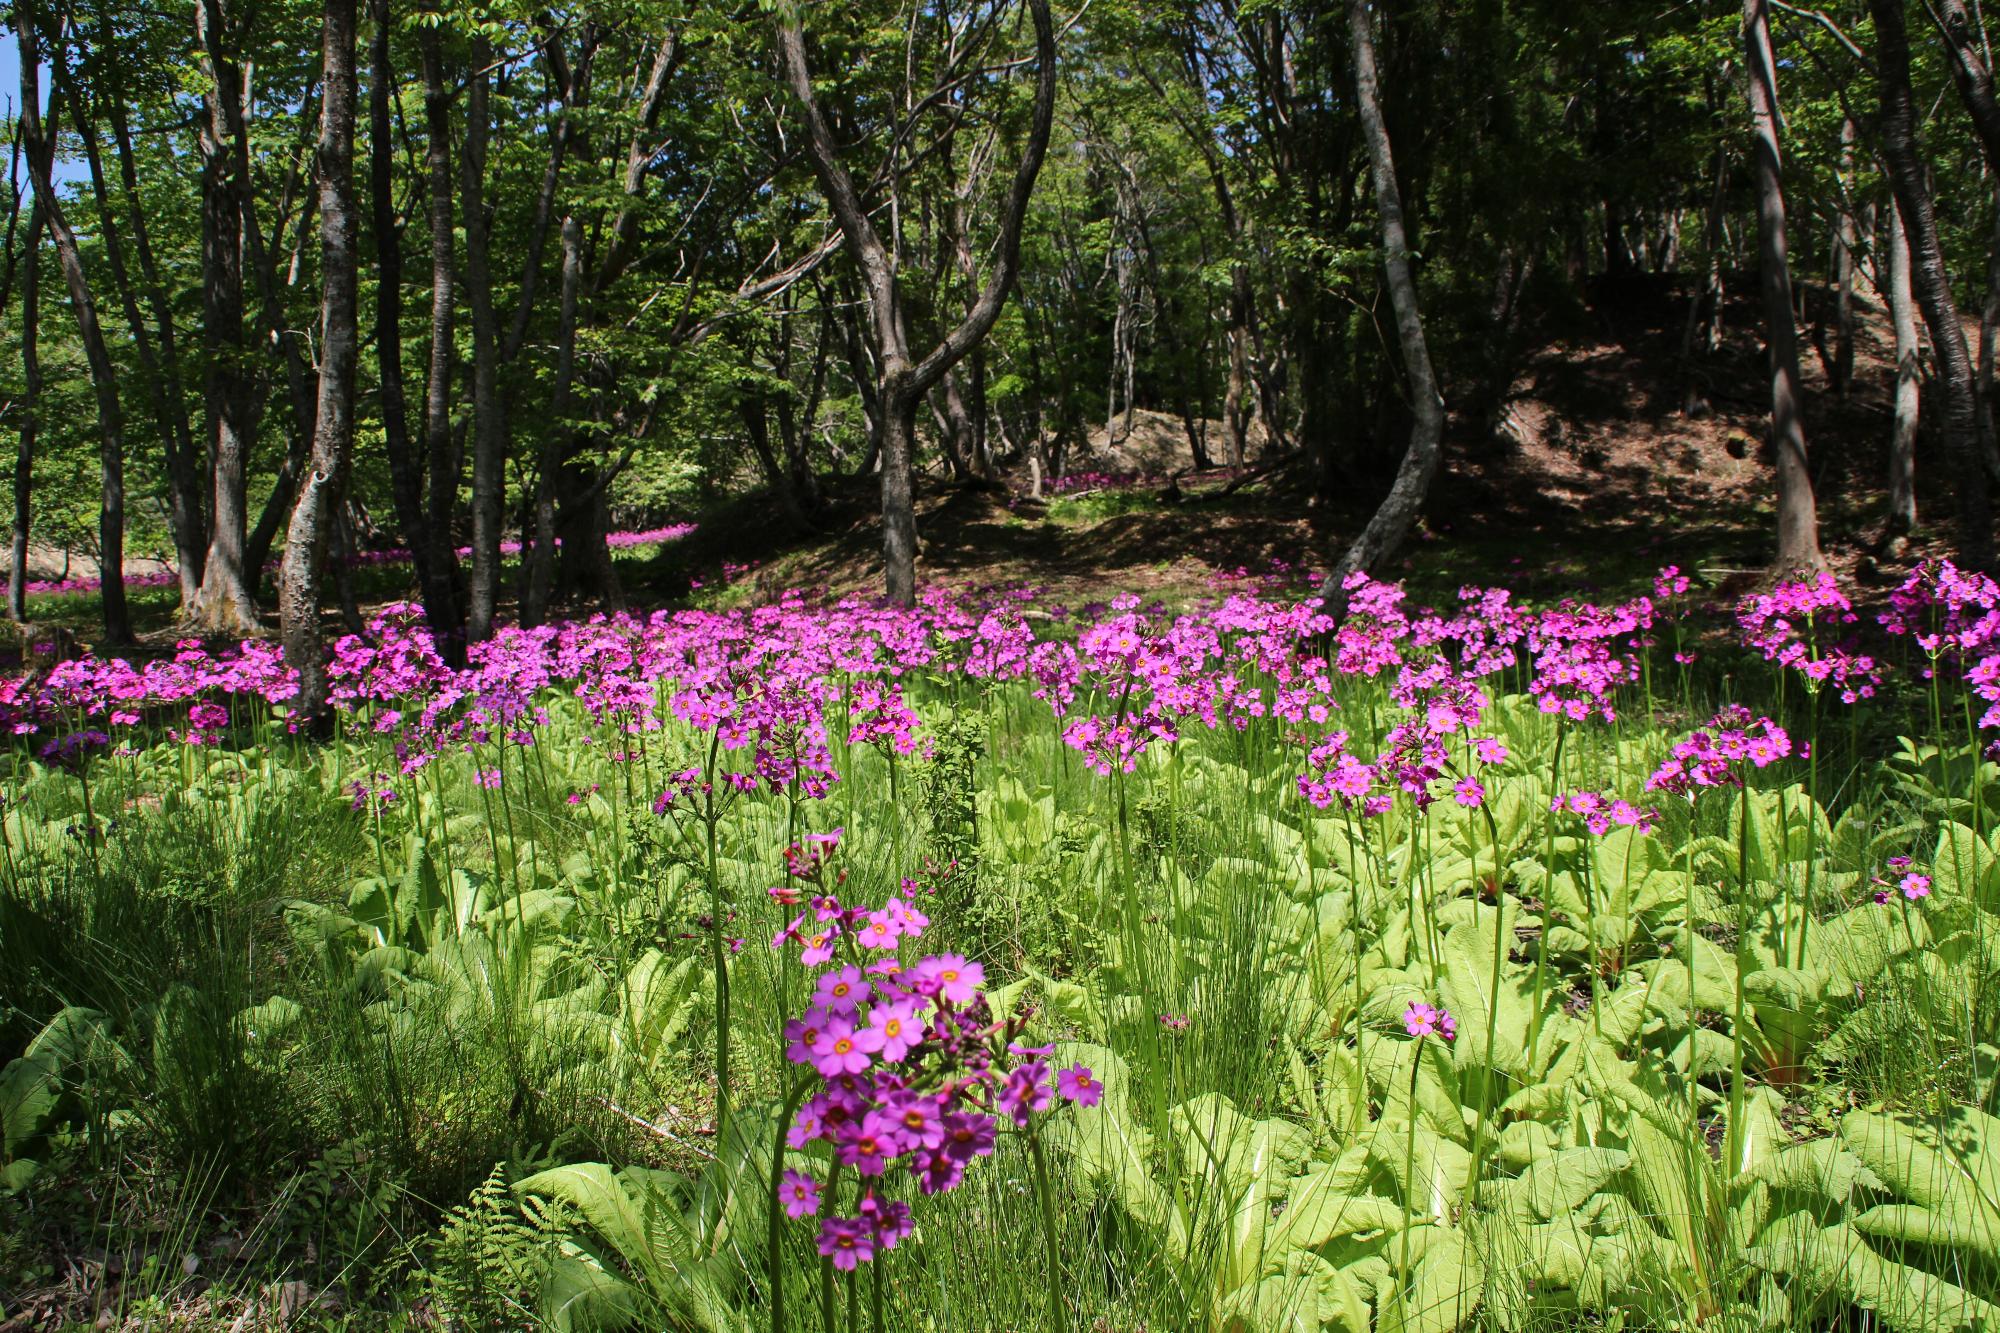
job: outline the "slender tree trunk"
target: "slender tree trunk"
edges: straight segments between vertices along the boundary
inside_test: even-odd
[[[105,644],[120,647],[133,641],[124,582],[124,422],[114,369],[77,239],[52,182],[53,148],[40,116],[39,72],[42,57],[37,34],[27,11],[17,8],[14,15],[21,89],[23,141],[37,205],[54,242],[89,369],[96,404],[101,486],[98,553]]]
[[[458,628],[452,613],[452,596],[434,563],[435,549],[429,538],[421,460],[411,435],[402,354],[402,238],[394,192],[394,143],[391,114],[394,77],[390,60],[390,32],[394,21],[389,0],[371,0],[372,26],[370,53],[370,185],[376,266],[375,337],[381,422],[396,517],[412,557],[413,570],[429,624],[437,637],[450,634]]]
[[[546,33],[543,51],[549,59],[551,80],[560,90],[563,109],[550,139],[550,152],[532,219],[513,320],[500,348],[499,361],[502,366],[511,364],[526,341],[548,239],[555,222],[555,206],[564,164],[578,136],[578,117],[587,103],[592,68],[599,43],[599,30],[595,21],[587,18],[580,24],[580,49],[575,62],[561,60],[560,33],[551,27]]]
[[[1996,341],[2000,341],[2000,177],[1993,181],[1993,197],[1996,208],[1995,225],[1989,241],[1987,260],[1987,290],[1982,306],[1977,348],[1975,398],[1981,447],[1990,473],[1994,471],[1996,442],[1992,395],[1996,353]]]
[[[253,590],[265,570],[280,526],[286,522],[296,496],[299,479],[309,464],[317,413],[316,371],[308,365],[285,309],[284,289],[297,281],[297,257],[309,233],[319,197],[316,189],[307,188],[304,207],[295,228],[291,273],[282,286],[277,277],[284,248],[283,226],[266,247],[251,195],[242,194],[244,259],[254,274],[260,301],[258,336],[280,351],[289,408],[287,449],[257,521],[244,545],[243,568]],[[236,158],[234,169],[237,181],[251,180],[248,130],[238,104],[224,101],[221,109],[229,122]],[[320,117],[307,114],[313,101],[310,97],[300,111],[298,144],[302,153]],[[261,401],[243,417],[253,424],[261,414]],[[290,199],[294,180],[304,179],[301,175],[288,176],[284,198]]]
[[[2000,99],[1996,99],[1984,32],[1962,0],[1939,0],[1929,11],[1939,26],[1949,57],[1947,64],[1986,155],[1989,171],[2000,177]],[[1903,47],[1907,54],[1907,38]]]
[[[925,393],[991,331],[1016,280],[1022,224],[1051,134],[1056,89],[1055,32],[1047,0],[1027,0],[1036,41],[1036,85],[1028,139],[1003,207],[993,261],[985,283],[963,318],[920,360],[912,354],[891,246],[886,248],[848,171],[840,162],[834,136],[815,95],[797,5],[780,4],[777,16],[777,43],[784,76],[804,115],[806,152],[861,276],[874,331],[878,385],[878,442],[881,457],[885,596],[895,606],[914,605],[916,537],[913,466],[915,412]]]
[[[489,124],[489,49],[483,40],[474,42],[472,62],[476,71],[471,83],[461,170],[466,255],[465,275],[472,320],[473,368],[472,570],[470,579],[467,636],[473,642],[483,641],[493,633],[500,579],[506,436],[497,377],[499,338],[492,296],[484,183]]]
[[[767,402],[763,394],[751,390],[741,397],[738,407],[746,438],[763,474],[768,489],[788,524],[795,528],[803,526],[805,518],[799,499],[792,486],[790,475],[771,445]]]
[[[323,40],[324,97],[318,155],[322,288],[320,377],[311,470],[303,480],[290,521],[279,574],[278,594],[282,639],[287,660],[301,675],[296,711],[317,726],[327,713],[327,686],[320,620],[320,589],[332,525],[338,522],[352,450],[358,346],[358,284],[353,151],[356,109],[356,0],[325,0]]]
[[[246,566],[247,464],[255,429],[246,418],[250,397],[245,384],[249,371],[244,335],[243,213],[247,203],[244,183],[239,179],[229,106],[241,104],[241,72],[228,47],[228,18],[218,0],[201,0],[196,25],[210,67],[197,139],[201,170],[204,340],[208,354],[204,382],[204,425],[209,450],[212,520],[201,583],[187,613],[190,623],[202,630],[242,637],[257,631],[255,588],[260,571]]]
[[[779,424],[791,489],[803,513],[808,516],[819,508],[821,498],[810,455],[810,443],[823,399],[832,337],[832,314],[822,307],[807,393],[801,410],[795,412],[789,399],[781,400],[778,406]]]
[[[1917,117],[1910,85],[1909,52],[1901,0],[1870,0],[1875,21],[1881,148],[1910,252],[1910,280],[1929,333],[1943,400],[1941,435],[1955,475],[1962,559],[1982,571],[1992,564],[1993,542],[1988,475],[1980,447],[1974,368],[1951,293],[1917,136]]]
[[[198,586],[205,550],[204,515],[189,453],[190,429],[177,382],[168,376],[156,348],[154,333],[141,312],[100,152],[98,127],[73,81],[65,81],[64,92],[73,123],[79,128],[98,219],[102,253],[139,365],[139,377],[150,399],[168,481],[167,496],[170,534],[176,547],[176,564],[183,608],[189,605]]]
[[[1776,75],[1769,38],[1767,0],[1744,0],[1743,31],[1747,54],[1747,89],[1753,129],[1753,149],[1759,220],[1760,284],[1765,308],[1772,405],[1772,434],[1777,486],[1777,547],[1775,567],[1780,575],[1824,566],[1818,543],[1816,507],[1806,455],[1792,286],[1788,263]]]
[[[1842,186],[1835,233],[1834,278],[1836,289],[1836,338],[1833,362],[1833,389],[1844,400],[1851,387],[1855,357],[1854,283],[1856,227],[1849,185],[1852,179],[1856,129],[1851,119],[1843,118],[1841,133],[1840,182]]]
[[[151,228],[140,197],[137,168],[126,102],[116,85],[106,105],[118,159],[120,180],[139,269],[158,342],[159,364],[168,389],[170,405],[167,463],[171,512],[175,517],[176,533],[190,532],[198,549],[207,539],[208,516],[205,509],[203,457],[192,439],[186,410],[177,386],[183,382],[176,323],[151,241]],[[205,550],[196,549],[194,567],[197,582],[205,572]],[[191,586],[185,560],[181,572],[184,606]]]
[[[580,220],[573,213],[564,218],[561,230],[563,261],[556,372],[551,401],[550,418],[541,447],[535,501],[535,528],[527,593],[522,610],[522,624],[533,627],[543,622],[549,605],[555,570],[556,512],[557,483],[564,463],[573,376],[575,340],[583,266],[583,235]]]
[[[122,158],[130,154],[122,87],[114,75],[92,100],[108,106],[121,159],[121,184],[128,190],[126,215],[141,274],[155,293],[149,302],[156,319],[150,328],[140,309],[103,164],[96,124],[91,120],[82,136],[93,193],[98,208],[105,261],[120,300],[160,432],[161,455],[167,479],[167,500],[170,534],[175,544],[182,605],[185,609],[198,586],[206,548],[206,517],[200,489],[199,460],[193,455],[188,414],[180,391],[175,336],[170,308],[157,294],[157,269],[152,260],[149,230],[143,209],[137,206],[135,166]],[[74,83],[68,87],[75,125],[87,125]]]
[[[905,381],[893,380],[882,383],[879,429],[882,481],[885,596],[893,606],[914,606],[917,535],[914,515],[913,470],[915,423],[918,395],[909,390]]]
[[[1724,210],[1726,206],[1727,162],[1726,148],[1717,147],[1716,165],[1704,227],[1705,272],[1703,286],[1689,305],[1680,344],[1680,358],[1684,367],[1691,364],[1698,333],[1704,326],[1701,316],[1706,306],[1719,305],[1721,290],[1722,243],[1721,230]],[[1713,352],[1712,340],[1703,351]]]
[[[1484,379],[1480,417],[1487,439],[1500,433],[1508,415],[1511,392],[1517,375],[1523,303],[1536,259],[1531,249],[1517,259],[1511,252],[1505,258],[1496,277],[1494,306],[1488,320],[1490,344]]]
[[[640,114],[629,143],[622,187],[626,202],[614,218],[599,270],[592,282],[593,292],[604,292],[629,264],[638,236],[639,217],[631,205],[641,194],[645,169],[655,150],[650,141],[662,110],[668,79],[681,58],[677,32],[668,32],[657,51],[640,100]]]
[[[418,35],[423,69],[432,279],[429,358],[425,402],[425,448],[428,489],[424,538],[430,546],[436,587],[426,592],[429,623],[451,627],[438,643],[448,662],[462,660],[460,593],[456,552],[452,532],[460,474],[451,418],[451,378],[454,358],[453,335],[455,310],[453,185],[450,160],[451,126],[450,94],[445,80],[440,37],[435,27],[424,27]]]
[[[1370,164],[1383,241],[1384,267],[1414,417],[1409,442],[1390,490],[1366,526],[1332,568],[1321,590],[1331,614],[1343,616],[1347,600],[1346,578],[1376,568],[1400,547],[1417,515],[1439,463],[1444,412],[1422,325],[1391,145],[1382,112],[1368,0],[1349,0],[1347,13],[1357,105]]]
[[[1250,342],[1248,277],[1242,266],[1237,264],[1232,274],[1227,341],[1229,360],[1229,373],[1224,403],[1225,445],[1227,466],[1238,471],[1243,467],[1248,453],[1249,429],[1254,406],[1248,381]]]
[[[946,373],[939,390],[943,401],[944,428],[941,432],[941,440],[945,442],[948,459],[956,479],[963,481],[977,474],[974,458],[973,424],[961,377],[955,369]]]
[[[1893,420],[1889,451],[1889,531],[1893,538],[1913,532],[1917,519],[1914,478],[1915,446],[1920,420],[1921,396],[1921,372],[1915,309],[1911,295],[1909,246],[1899,213],[1893,204],[1890,209],[1890,240],[1888,259],[1888,301],[1894,332],[1895,368]]]
[[[39,348],[40,285],[39,280],[42,216],[38,202],[31,209],[22,272],[21,349],[24,377],[24,392],[13,474],[13,510],[11,556],[8,585],[8,614],[16,622],[27,621],[25,601],[33,489],[33,466],[41,405],[42,379]]]

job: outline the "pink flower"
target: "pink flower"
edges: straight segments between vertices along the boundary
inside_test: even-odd
[[[1080,1065],[1058,1071],[1056,1086],[1058,1093],[1065,1099],[1084,1107],[1094,1107],[1100,1103],[1103,1093],[1103,1087],[1089,1067]]]
[[[840,1017],[830,1017],[811,1057],[815,1069],[824,1077],[831,1079],[843,1074],[859,1074],[870,1066],[871,1060],[850,1021]]]
[[[831,1016],[825,1009],[815,1007],[802,1019],[787,1022],[784,1032],[788,1045],[786,1052],[787,1059],[794,1063],[803,1064],[814,1062],[822,1050],[826,1034],[826,1028]]]
[[[816,966],[830,960],[834,952],[834,943],[839,933],[838,926],[802,936],[803,949],[801,955],[801,962],[808,966]]]
[[[862,948],[873,951],[893,948],[900,932],[899,923],[886,912],[877,911],[869,914],[865,923],[856,934],[856,941]]]
[[[914,980],[920,993],[935,994],[955,1005],[970,1004],[985,981],[982,964],[969,962],[959,954],[943,954],[922,960],[915,969]]]
[[[859,1218],[852,1219],[828,1218],[822,1223],[817,1242],[818,1253],[830,1258],[835,1269],[852,1272],[862,1263],[874,1258],[874,1229],[870,1224]]]
[[[853,1166],[862,1176],[878,1176],[884,1173],[890,1160],[900,1152],[895,1120],[881,1113],[870,1111],[858,1125],[850,1123],[838,1139],[836,1150],[837,1159],[841,1164]]]
[[[1914,901],[1928,896],[1931,891],[1931,880],[1928,876],[1914,872],[1904,874],[1900,881],[1899,886],[1905,898]]]
[[[996,1108],[1009,1114],[1017,1126],[1026,1127],[1031,1114],[1046,1109],[1052,1100],[1053,1092],[1047,1080],[1048,1068],[1040,1059],[1032,1059],[1010,1071],[1006,1082],[995,1095]]]
[[[910,1048],[922,1039],[923,1025],[911,1003],[877,1004],[871,1012],[871,1026],[856,1035],[863,1049],[876,1053],[887,1063],[900,1063]]]
[[[877,1244],[883,1251],[892,1250],[914,1230],[914,1222],[909,1204],[901,1201],[883,1201],[871,1191],[861,1199],[858,1208],[860,1219],[872,1226]]]
[[[1453,790],[1456,803],[1467,808],[1477,808],[1483,804],[1486,794],[1484,787],[1474,777],[1466,776],[1456,783]]]
[[[1404,1025],[1410,1036],[1421,1038],[1436,1035],[1446,1042],[1454,1041],[1456,1034],[1455,1020],[1449,1012],[1423,1002],[1412,1002],[1403,1015]]]
[[[900,1091],[890,1095],[885,1102],[888,1112],[895,1119],[898,1137],[905,1146],[933,1152],[942,1146],[944,1135],[939,1096]]]
[[[997,1138],[997,1130],[992,1118],[982,1113],[948,1113],[943,1120],[943,1154],[961,1164],[977,1156],[991,1155]]]
[[[817,1214],[821,1204],[820,1187],[813,1177],[794,1170],[786,1170],[783,1174],[779,1197],[787,1217],[795,1220],[807,1216]]]
[[[812,1003],[831,1014],[837,1014],[852,1017],[858,1010],[859,1004],[871,994],[871,988],[858,968],[850,965],[837,971],[824,974],[819,978]]]

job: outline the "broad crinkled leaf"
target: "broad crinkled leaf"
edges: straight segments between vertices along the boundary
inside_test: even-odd
[[[1431,1243],[1405,1283],[1397,1284],[1392,1276],[1390,1292],[1378,1304],[1377,1333],[1451,1333],[1473,1318],[1481,1302],[1486,1273],[1479,1257],[1456,1233],[1445,1233]]]
[[[1576,1208],[1626,1168],[1629,1158],[1625,1152],[1607,1147],[1585,1147],[1564,1150],[1536,1161],[1515,1178],[1490,1183],[1483,1192],[1491,1191],[1493,1205],[1512,1219],[1527,1222],[1547,1221]]]

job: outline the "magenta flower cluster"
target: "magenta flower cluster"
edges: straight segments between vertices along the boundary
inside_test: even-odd
[[[1729,705],[1673,747],[1669,758],[1645,781],[1646,790],[1690,797],[1700,788],[1723,786],[1742,787],[1746,767],[1761,769],[1791,754],[1792,746],[1787,732],[1766,716],[1754,716],[1741,705]]]
[[[829,1148],[836,1170],[851,1170],[860,1183],[854,1216],[830,1216],[821,1223],[817,1248],[837,1268],[850,1270],[900,1243],[914,1226],[909,1205],[884,1192],[894,1179],[907,1178],[923,1196],[957,1188],[969,1163],[994,1151],[1002,1117],[1024,1130],[1059,1099],[1084,1107],[1097,1105],[1103,1090],[1093,1070],[1081,1065],[1052,1072],[1047,1060],[1052,1048],[1023,1045],[1021,1019],[996,1020],[986,996],[984,966],[952,952],[925,956],[905,969],[899,945],[922,936],[929,919],[909,903],[893,896],[878,909],[843,904],[833,891],[844,878],[832,866],[838,835],[822,835],[787,852],[787,873],[805,885],[772,891],[780,900],[808,895],[809,906],[772,940],[773,949],[796,947],[807,966],[832,965],[817,976],[807,1011],[784,1026],[786,1060],[814,1071],[818,1081],[796,1111],[785,1140],[791,1149]],[[817,1178],[794,1169],[785,1174],[779,1201],[793,1219],[818,1214],[824,1194]]]
[[[534,745],[557,693],[574,697],[613,763],[643,763],[663,814],[755,792],[810,800],[832,791],[848,751],[866,745],[898,758],[926,753],[926,727],[904,692],[911,677],[980,688],[1019,681],[1049,710],[1064,741],[1098,774],[1135,772],[1148,752],[1201,732],[1277,731],[1297,746],[1296,790],[1313,806],[1382,814],[1403,800],[1420,809],[1440,800],[1471,810],[1491,802],[1508,748],[1486,721],[1501,672],[1567,727],[1615,718],[1643,675],[1638,665],[1663,617],[1688,609],[1688,576],[1669,566],[1646,597],[1524,608],[1505,589],[1468,587],[1444,610],[1413,606],[1400,585],[1357,575],[1347,581],[1348,615],[1336,626],[1317,600],[1268,601],[1237,587],[1206,608],[1173,614],[1128,595],[1081,611],[1045,604],[1028,588],[968,594],[933,587],[910,611],[850,600],[827,606],[792,593],[757,608],[604,616],[500,634],[471,648],[463,668],[448,667],[415,605],[396,604],[332,646],[328,662],[333,704],[356,726],[387,738],[396,757],[390,788],[444,756],[465,755],[489,784],[506,748]],[[187,640],[168,657],[144,662],[86,657],[0,679],[0,724],[20,734],[96,729],[121,746],[123,729],[150,725],[193,747],[276,720],[289,727],[298,678],[274,644],[255,640],[219,652]],[[2000,586],[1944,563],[1919,569],[1894,595],[1884,628],[1911,637],[1936,667],[1949,661],[1981,704],[1980,726],[2000,730]],[[1851,646],[1856,613],[1828,578],[1787,582],[1735,608],[1743,644],[1821,689],[1859,700],[1875,690],[1883,667]],[[1769,720],[1758,726],[1712,725],[1655,775],[1651,791],[1683,792],[1790,753],[1790,740]],[[1395,710],[1357,726],[1339,699],[1356,678],[1386,680]],[[655,762],[671,749],[648,739],[675,724],[713,742],[714,763]],[[1604,795],[1611,826],[1645,822]]]
[[[1830,574],[1822,572],[1812,578],[1782,582],[1769,592],[1744,597],[1736,613],[1746,644],[1761,651],[1767,660],[1801,674],[1811,691],[1830,686],[1846,704],[1873,696],[1882,674],[1873,657],[1853,650],[1853,627],[1859,619]]]
[[[1640,836],[1651,833],[1659,821],[1659,811],[1655,808],[1640,808],[1629,801],[1607,793],[1581,791],[1565,795],[1559,794],[1550,801],[1550,811],[1557,814],[1568,813],[1580,817],[1591,834],[1602,837],[1616,827],[1632,827]]]

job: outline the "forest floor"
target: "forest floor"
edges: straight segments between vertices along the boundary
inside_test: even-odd
[[[1445,597],[1463,582],[1502,583],[1529,597],[1639,592],[1662,565],[1677,564],[1724,597],[1764,577],[1774,534],[1772,473],[1762,450],[1769,409],[1753,288],[1741,274],[1731,284],[1721,345],[1684,373],[1678,353],[1689,290],[1669,279],[1636,278],[1615,289],[1599,284],[1590,303],[1530,335],[1499,431],[1454,413],[1426,514],[1394,570],[1424,596]],[[1131,591],[1179,604],[1230,586],[1305,587],[1368,517],[1389,478],[1351,478],[1340,502],[1319,504],[1304,459],[1256,457],[1263,436],[1254,436],[1248,476],[1196,471],[1178,418],[1140,409],[1114,443],[1101,425],[1068,471],[1110,475],[1065,494],[1031,500],[1020,482],[952,483],[933,474],[919,479],[920,581],[963,587],[1039,587],[1049,602],[1083,605]],[[628,606],[770,598],[787,589],[864,597],[879,586],[879,510],[873,479],[833,478],[810,526],[787,523],[769,497],[755,492],[700,513],[694,536],[617,561]],[[1885,312],[1861,299],[1853,388],[1844,398],[1831,392],[1818,322],[1802,326],[1805,421],[1826,560],[1862,602],[1897,581],[1912,562],[1941,552],[1950,491],[1932,469],[1928,440],[1918,442],[1920,532],[1893,560],[1885,555],[1884,483],[1894,364]],[[134,617],[148,646],[172,644],[175,588],[134,588]],[[94,594],[34,598],[30,615],[91,638],[98,612]],[[413,595],[407,567],[355,570],[356,594],[363,607]],[[1810,290],[1809,311],[1831,306],[1824,289]],[[1220,427],[1209,422],[1211,452],[1220,453]]]
[[[1712,590],[1732,594],[1764,577],[1774,533],[1772,469],[1763,455],[1769,400],[1753,290],[1744,274],[1733,287],[1720,346],[1684,375],[1678,354],[1687,296],[1666,280],[1643,278],[1597,294],[1592,304],[1532,341],[1510,392],[1503,431],[1454,415],[1425,518],[1394,572],[1442,595],[1463,582],[1502,582],[1529,596],[1636,592],[1666,563],[1698,573]],[[1348,485],[1353,504],[1317,505],[1304,460],[1290,458],[1234,486],[1228,472],[1186,473],[1193,460],[1178,418],[1141,410],[1130,438],[1108,446],[1103,426],[1073,468],[1128,478],[1037,502],[1004,485],[928,481],[919,501],[920,580],[972,586],[1039,585],[1052,600],[1081,604],[1127,590],[1183,601],[1240,578],[1289,581],[1327,566],[1368,516],[1388,477]],[[1845,398],[1833,394],[1815,325],[1802,328],[1805,421],[1827,564],[1861,597],[1893,584],[1913,561],[1935,554],[1951,502],[1946,484],[1929,470],[1928,440],[1918,443],[1920,533],[1894,560],[1884,554],[1886,461],[1893,388],[1893,342],[1883,310],[1861,300],[1853,383]],[[816,531],[773,543],[782,526],[756,496],[709,515],[694,538],[658,554],[665,592],[679,570],[750,564],[746,592],[768,596],[789,587],[866,594],[880,576],[875,488],[850,483],[831,488]],[[1831,305],[1823,290],[1812,291],[1811,306]]]

